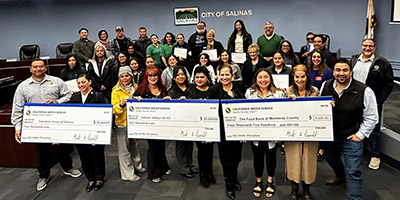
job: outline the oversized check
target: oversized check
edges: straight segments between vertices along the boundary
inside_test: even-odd
[[[220,141],[220,135],[218,111],[218,100],[160,100],[144,99],[139,102],[129,98],[127,105],[127,126],[128,138],[153,139],[176,140],[201,141]]]
[[[21,142],[32,143],[59,143],[82,144],[96,144],[111,145],[112,119],[112,104],[43,104],[25,103],[24,108],[21,138]]]
[[[270,141],[333,141],[332,107],[329,102],[333,101],[331,97],[311,97],[309,98],[297,98],[294,102],[291,98],[279,99],[229,100],[223,100],[222,103],[226,140]]]

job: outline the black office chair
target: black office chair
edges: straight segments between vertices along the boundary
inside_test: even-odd
[[[62,44],[58,44],[56,48],[56,57],[59,58],[65,58],[70,54],[72,53],[73,45],[73,43],[60,43]]]
[[[37,44],[33,44],[31,45],[23,45],[20,49],[19,56],[20,60],[32,60],[40,57],[40,48]]]

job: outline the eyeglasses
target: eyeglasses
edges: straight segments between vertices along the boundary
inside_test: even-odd
[[[287,48],[291,47],[288,45],[282,45],[282,47]]]
[[[315,37],[310,37],[309,39],[308,37],[305,39],[309,40],[313,40],[314,38]]]
[[[367,48],[367,47],[372,48],[376,47],[373,45],[366,45],[362,44],[362,47]]]

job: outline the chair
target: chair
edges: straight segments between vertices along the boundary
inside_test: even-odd
[[[72,53],[73,45],[73,43],[60,43],[62,44],[58,44],[56,48],[56,57],[59,58],[64,58],[68,56],[68,55]]]
[[[40,57],[40,48],[37,44],[33,44],[31,45],[24,45],[20,48],[19,55],[20,60],[32,60]]]

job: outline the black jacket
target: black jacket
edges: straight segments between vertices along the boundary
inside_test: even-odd
[[[93,91],[90,91],[88,95],[84,104],[107,104],[109,103],[102,93],[97,92],[92,90]],[[78,93],[73,93],[71,97],[69,102],[67,103],[73,103],[82,104],[81,92],[76,92]]]
[[[252,37],[249,33],[245,35],[243,35],[243,51],[246,52],[247,52],[248,48],[252,43],[253,41],[252,42]],[[228,46],[227,51],[230,53],[235,52],[235,43],[233,39],[233,41],[229,41],[228,39]]]
[[[97,74],[95,68],[97,68],[97,65],[96,60],[92,60],[88,67],[88,72],[92,79],[92,85],[91,85],[94,90],[100,92],[101,85],[103,85],[106,87],[106,91],[110,93],[111,94],[112,87],[111,76],[111,69],[113,65],[113,61],[111,59],[107,59],[103,61],[103,69],[101,75]]]
[[[371,64],[367,78],[365,84],[373,90],[375,94],[377,102],[380,106],[383,104],[390,94],[394,86],[394,80],[392,67],[389,61],[382,57],[375,54],[375,58]],[[357,60],[361,54],[357,54],[352,56],[351,64],[353,68],[357,62]]]
[[[244,64],[242,73],[243,81],[245,87],[248,88],[254,83],[254,75],[256,71],[260,68],[266,68],[268,67],[268,63],[263,57],[259,56],[259,60],[253,72],[252,67],[252,63],[251,59],[247,59]]]

